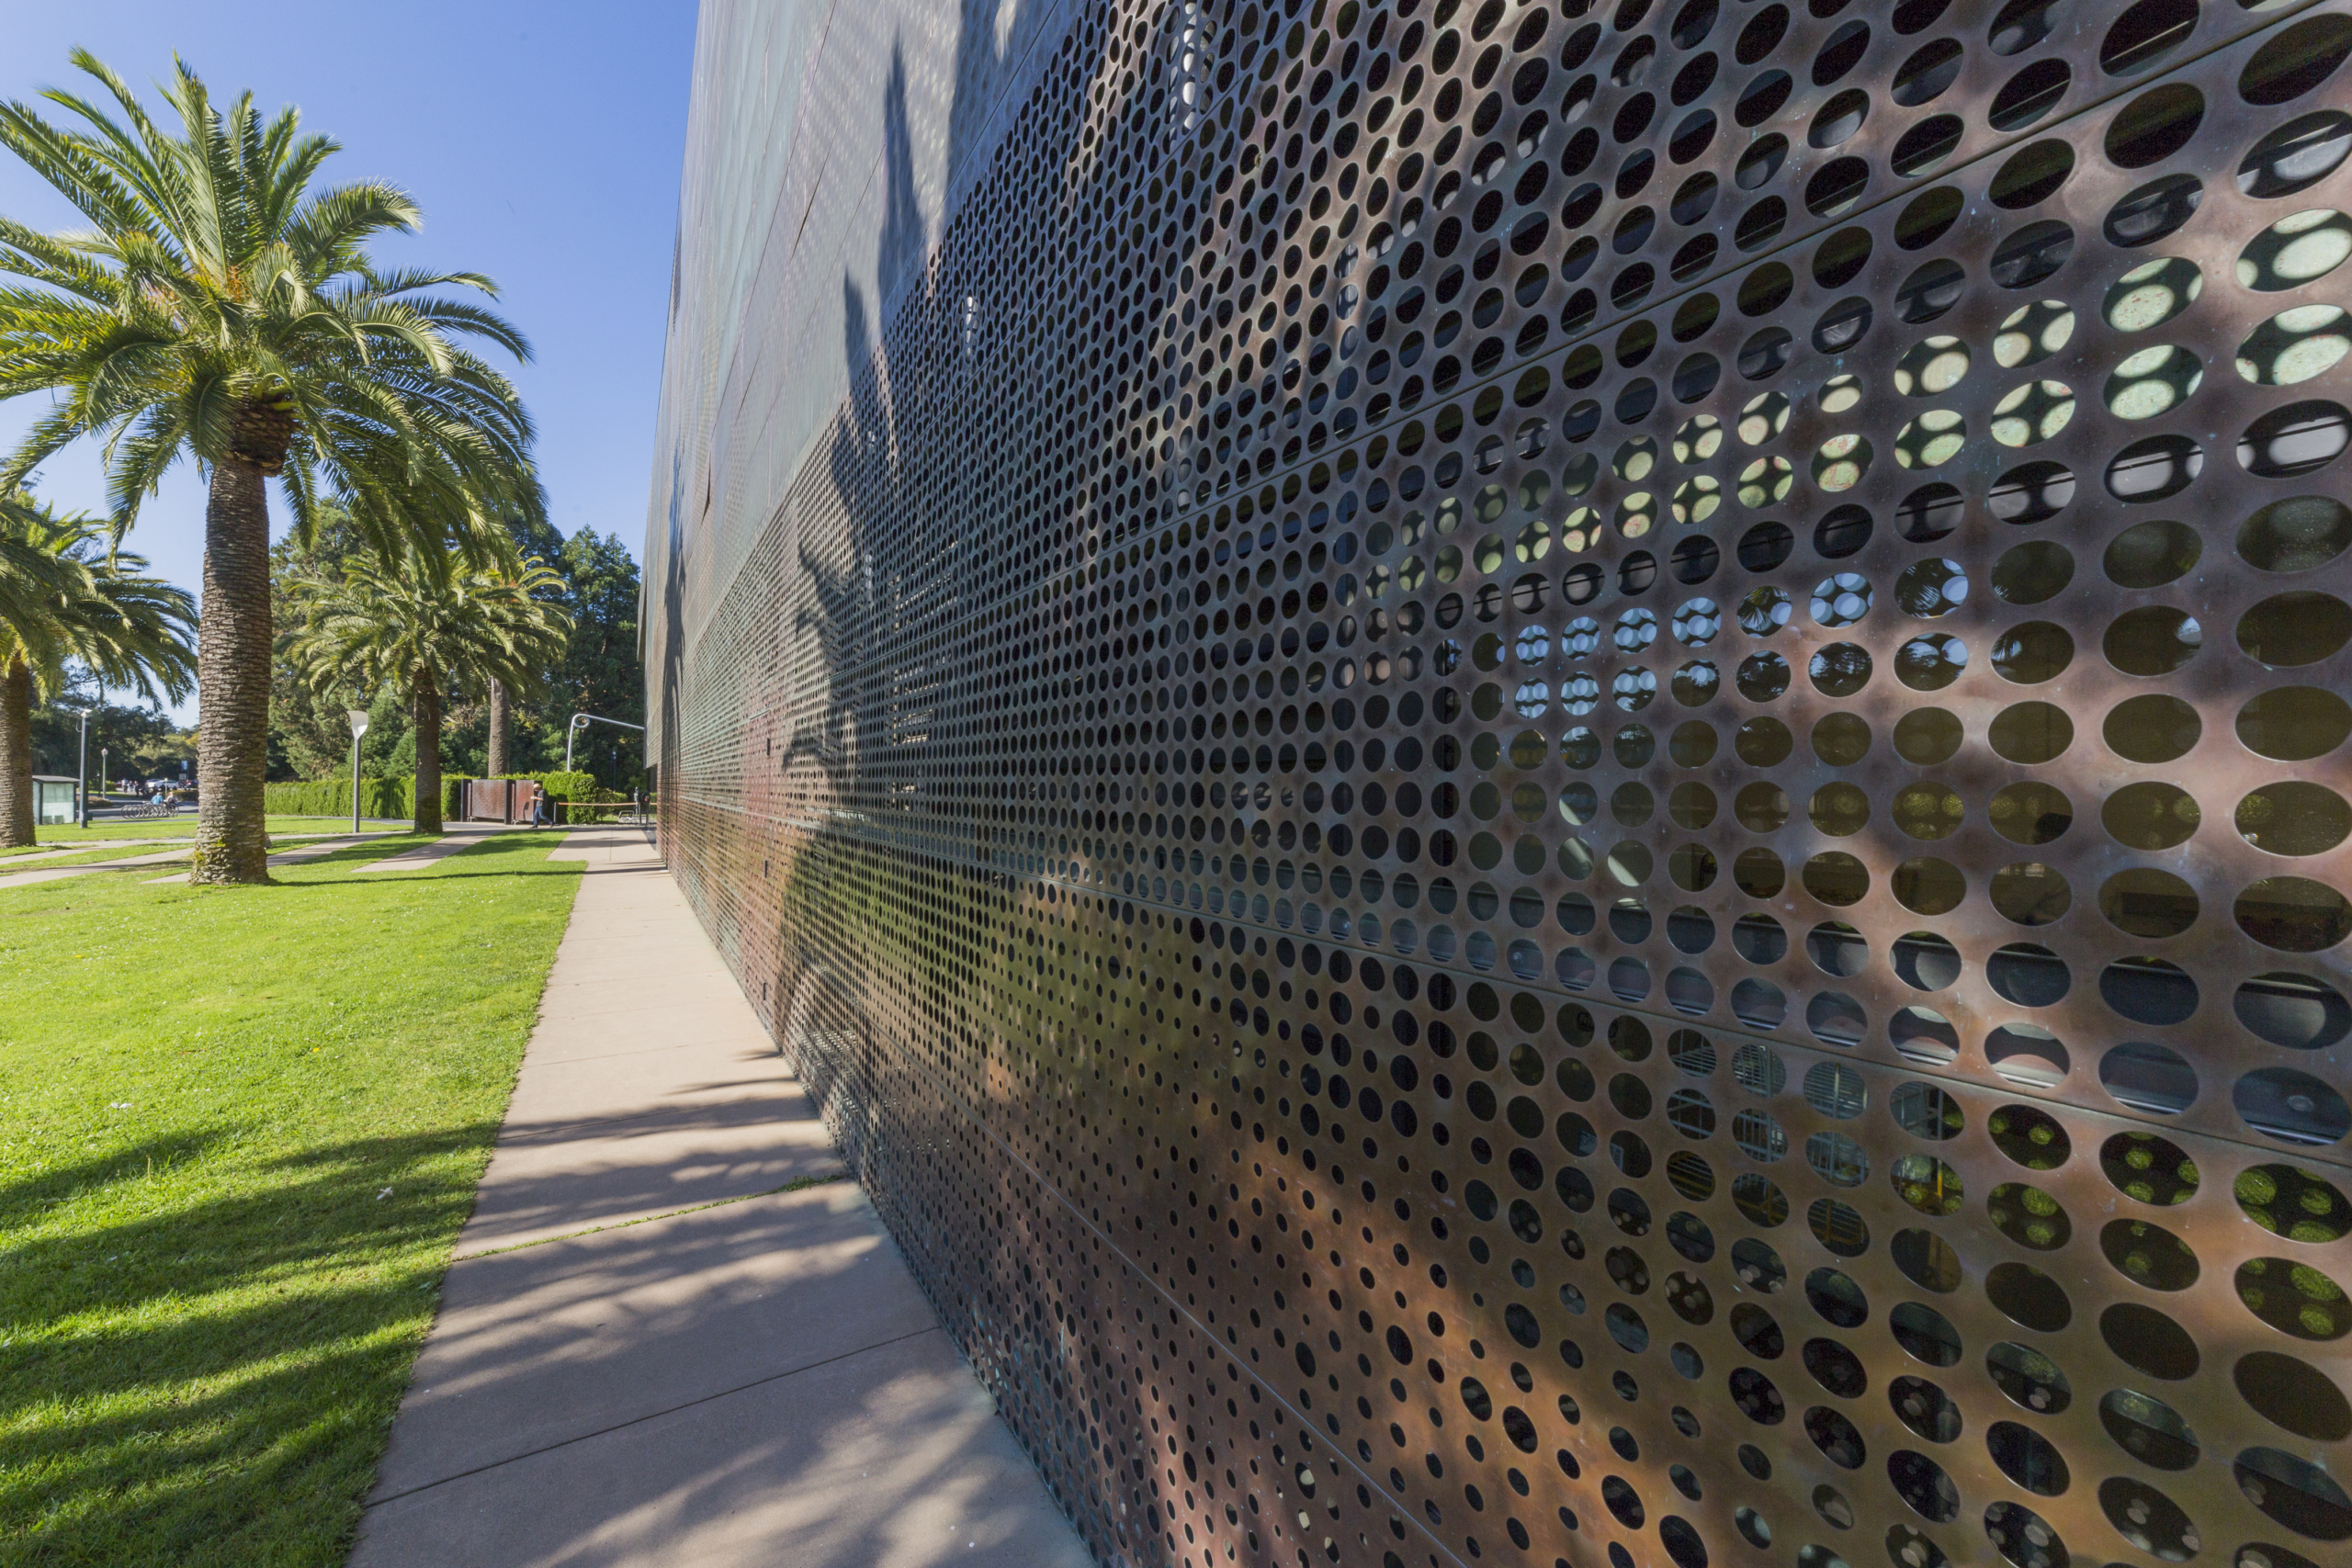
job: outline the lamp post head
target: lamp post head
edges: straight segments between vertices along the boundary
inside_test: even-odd
[[[369,716],[367,712],[356,710],[346,710],[346,716],[355,740],[363,737],[369,728]]]

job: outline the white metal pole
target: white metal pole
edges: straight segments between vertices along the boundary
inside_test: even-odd
[[[360,831],[361,817],[360,744],[368,726],[368,714],[355,709],[346,709],[346,718],[352,732],[352,832],[356,835]]]
[[[86,745],[88,709],[85,708],[80,715],[80,737],[77,756],[77,826],[85,829],[88,827],[88,818],[86,779]]]

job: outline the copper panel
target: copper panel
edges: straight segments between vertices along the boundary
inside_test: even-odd
[[[2352,6],[1714,1],[1025,7],[839,16],[802,72],[790,158],[760,174],[739,62],[766,7],[708,6],[648,574],[666,852],[1007,1417],[1105,1563],[1946,1564],[2339,1562],[2352,1537],[2346,970],[2347,391]]]

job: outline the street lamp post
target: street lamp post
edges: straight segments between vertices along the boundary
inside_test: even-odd
[[[80,715],[80,737],[77,753],[77,826],[85,830],[89,825],[87,794],[86,760],[87,722],[90,709],[85,708]]]
[[[345,710],[352,735],[352,830],[355,835],[361,830],[360,786],[360,741],[369,726],[368,715],[362,710]]]
[[[576,712],[571,716],[568,726],[565,772],[569,773],[572,770],[573,744],[577,736],[591,722],[600,722],[644,733],[644,727],[605,716]]]

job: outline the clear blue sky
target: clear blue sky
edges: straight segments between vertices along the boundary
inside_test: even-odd
[[[380,176],[408,188],[424,211],[422,232],[384,251],[401,264],[481,271],[502,286],[502,308],[532,339],[537,357],[517,378],[540,433],[539,461],[556,524],[567,535],[589,526],[641,550],[695,17],[692,0],[415,0],[392,7],[247,0],[237,6],[149,0],[0,0],[0,97],[28,100],[46,86],[87,83],[66,60],[72,47],[87,47],[142,90],[169,73],[176,51],[223,100],[249,86],[264,109],[297,105],[305,129],[328,133],[345,145],[322,173],[329,182]],[[191,466],[183,465],[146,505],[130,544],[193,592],[200,579],[203,492]],[[0,213],[45,230],[79,226],[77,214],[11,157],[0,152]],[[63,504],[105,511],[96,449],[82,446],[54,458],[40,476],[40,491]],[[0,403],[0,441],[14,442],[37,412],[34,398]],[[273,491],[273,519],[282,532],[285,513]]]

